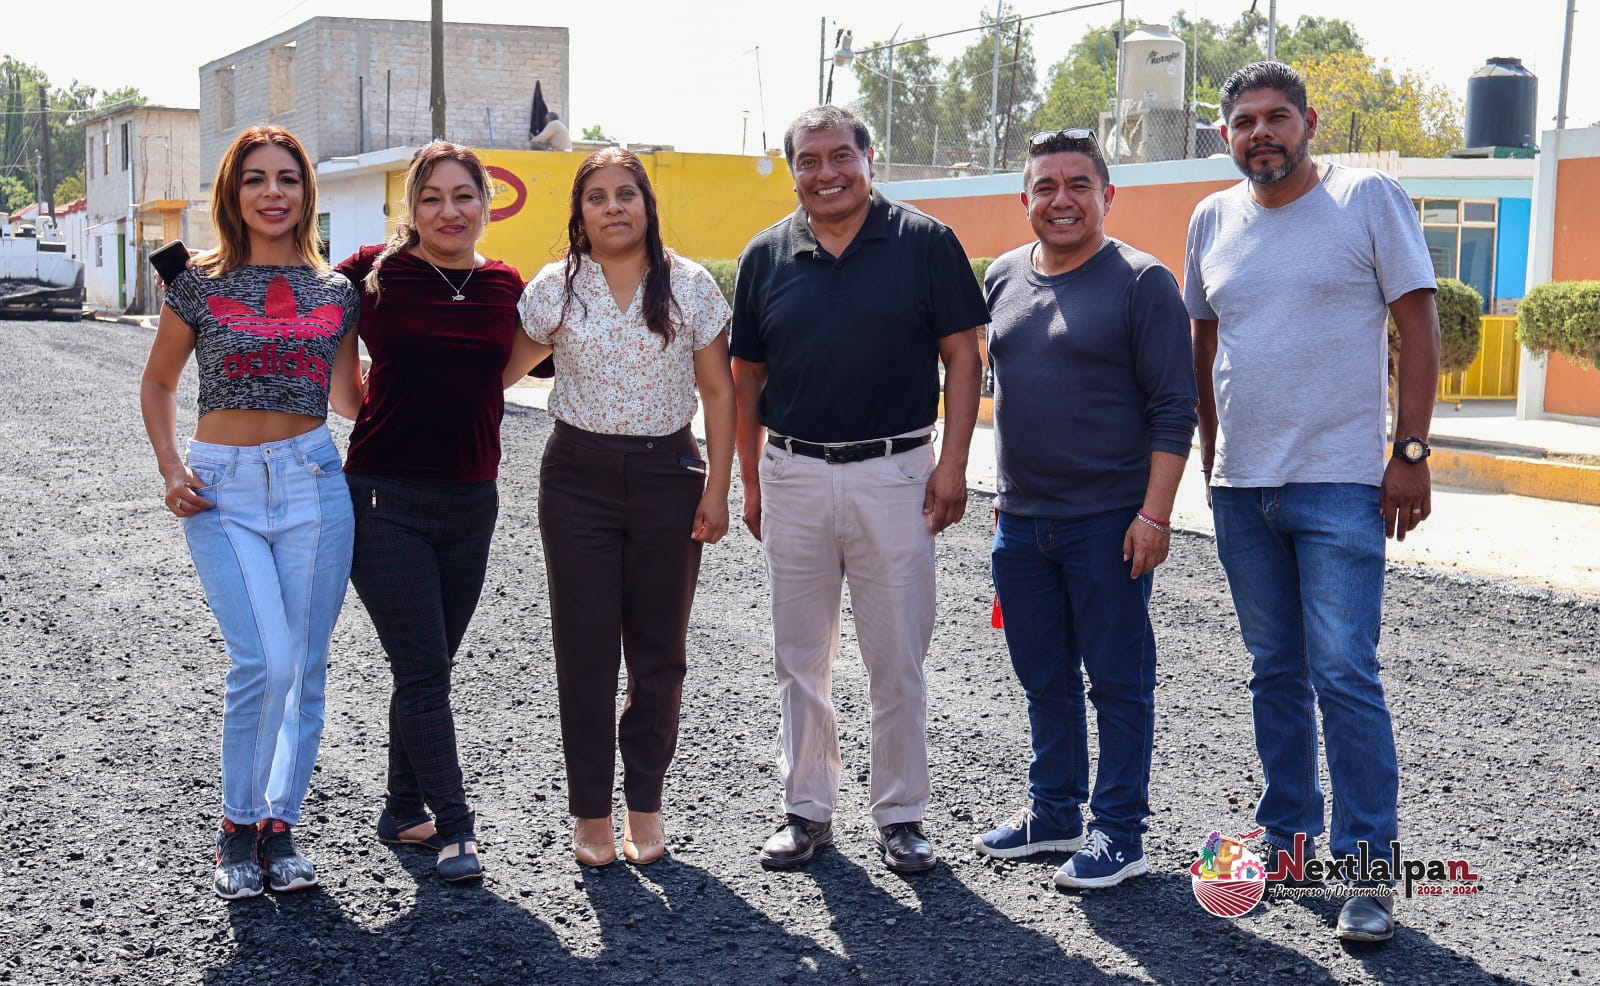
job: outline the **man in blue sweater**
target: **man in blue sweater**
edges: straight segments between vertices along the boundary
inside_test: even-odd
[[[1011,661],[1028,700],[1032,747],[1027,804],[1016,816],[974,839],[979,852],[1006,859],[1053,851],[1074,853],[1055,875],[1056,885],[1077,889],[1108,887],[1147,871],[1143,845],[1154,727],[1155,644],[1147,612],[1154,569],[1168,556],[1171,510],[1198,417],[1187,314],[1176,280],[1155,258],[1106,236],[1102,225],[1116,194],[1104,158],[1090,130],[1039,133],[1031,141],[1021,198],[1036,241],[1006,253],[989,268],[984,289],[991,312],[990,353],[995,379],[995,435],[999,476],[998,523],[991,557]],[[1090,796],[1084,672],[1089,679],[1099,727],[1098,774]],[[1087,800],[1094,815],[1086,830],[1080,808]]]

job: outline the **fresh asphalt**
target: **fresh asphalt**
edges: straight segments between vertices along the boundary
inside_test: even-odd
[[[1594,921],[1600,740],[1592,727],[1600,614],[1594,601],[1481,579],[1391,570],[1381,651],[1402,766],[1401,830],[1406,856],[1467,860],[1482,880],[1477,892],[1402,900],[1398,936],[1387,945],[1343,947],[1330,937],[1337,904],[1313,900],[1266,905],[1235,921],[1207,915],[1191,895],[1187,868],[1210,830],[1247,831],[1259,783],[1245,687],[1249,667],[1210,539],[1182,533],[1157,577],[1152,613],[1161,654],[1147,875],[1101,893],[1063,894],[1049,884],[1060,858],[992,863],[972,854],[970,838],[1021,803],[1027,759],[1027,716],[998,632],[990,629],[986,551],[993,502],[974,494],[965,520],[939,538],[940,611],[927,667],[934,795],[926,826],[943,859],[930,875],[892,876],[873,855],[866,805],[866,684],[849,622],[834,681],[845,759],[837,843],[798,873],[765,872],[754,854],[778,819],[773,736],[777,725],[760,546],[741,530],[707,551],[692,628],[680,747],[665,799],[670,857],[649,868],[580,869],[570,857],[536,500],[537,463],[549,426],[541,410],[507,409],[500,526],[480,609],[459,656],[454,704],[489,877],[479,886],[442,886],[427,855],[380,845],[370,830],[382,796],[388,674],[370,624],[352,592],[333,641],[326,734],[299,841],[322,873],[320,889],[228,904],[210,894],[210,843],[218,820],[217,750],[226,659],[138,421],[137,388],[149,332],[122,325],[0,322],[0,721],[4,859],[0,861],[0,981],[22,983],[817,983],[1380,984],[1576,983],[1600,980]],[[179,431],[193,427],[193,376],[185,376]]]

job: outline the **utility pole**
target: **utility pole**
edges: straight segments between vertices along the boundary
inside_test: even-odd
[[[883,156],[884,180],[890,180],[889,167],[892,156],[894,74],[894,53],[895,41],[903,24],[897,27],[889,42],[886,112],[886,131]]]
[[[990,110],[988,132],[988,173],[993,174],[995,170],[998,115],[999,50],[1001,42],[1001,20],[1005,8],[1003,0],[997,4],[994,27]]]
[[[432,0],[431,43],[431,91],[432,138],[441,140],[446,138],[446,103],[444,73],[443,0]]]
[[[1266,55],[1268,61],[1276,61],[1277,29],[1276,9],[1277,5],[1276,0],[1270,0],[1269,5],[1267,45]]]
[[[819,32],[819,74],[818,105],[824,105],[824,64],[827,60],[826,49],[826,38],[827,16],[822,16]]]
[[[1566,113],[1575,4],[1576,0],[1568,0],[1565,23],[1563,50],[1556,122],[1556,130],[1563,130],[1566,126]]]
[[[1126,34],[1126,1],[1119,3],[1117,42],[1117,67],[1115,83],[1115,96],[1113,107],[1111,126],[1112,146],[1112,164],[1119,164],[1121,155],[1123,122],[1124,54],[1124,42]]]
[[[42,173],[39,200],[47,203],[51,226],[55,226],[56,216],[53,188],[50,149],[50,135],[47,100],[47,85],[41,80],[39,87],[40,130],[42,153]]]

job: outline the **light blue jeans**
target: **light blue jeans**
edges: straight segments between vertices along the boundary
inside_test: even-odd
[[[225,684],[222,754],[223,813],[234,822],[247,825],[271,817],[296,825],[321,739],[329,639],[343,603],[351,565],[354,526],[352,508],[337,449],[325,424],[296,438],[247,448],[191,441],[186,462],[206,486],[196,491],[216,505],[184,520],[186,538],[209,605],[217,620],[232,662]]]
[[[1379,487],[1359,484],[1292,484],[1274,488],[1212,488],[1218,555],[1226,571],[1244,642],[1254,659],[1250,686],[1256,743],[1266,783],[1255,814],[1270,844],[1290,849],[1297,831],[1313,839],[1323,832],[1324,796],[1318,780],[1316,708],[1320,707],[1333,799],[1331,849],[1335,858],[1357,853],[1359,841],[1369,843],[1371,859],[1392,859],[1390,842],[1397,837],[1397,753],[1376,657],[1386,562]]]

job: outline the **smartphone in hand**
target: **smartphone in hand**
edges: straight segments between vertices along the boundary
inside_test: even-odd
[[[172,240],[149,255],[149,262],[165,283],[170,284],[188,266],[190,258],[189,250],[181,240]]]

